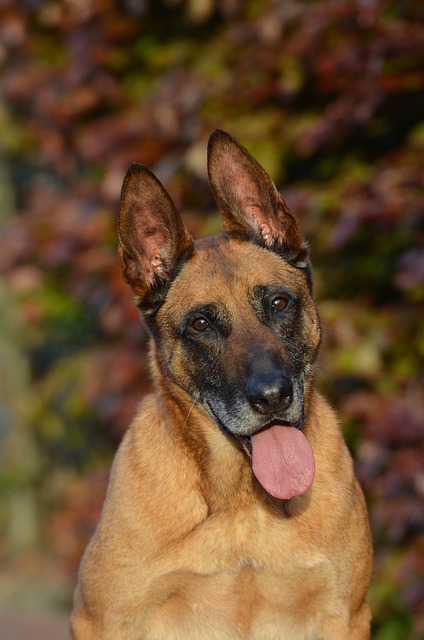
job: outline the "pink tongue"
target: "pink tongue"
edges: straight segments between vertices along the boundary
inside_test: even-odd
[[[251,437],[252,451],[252,468],[255,476],[268,493],[279,499],[287,499],[304,494],[312,484],[315,472],[315,463],[311,446],[302,432],[294,427],[279,425],[275,425],[264,430]]]

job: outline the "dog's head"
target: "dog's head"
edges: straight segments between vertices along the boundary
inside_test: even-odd
[[[261,476],[261,456],[269,456],[272,441],[281,456],[310,456],[298,431],[302,426],[320,338],[319,320],[312,294],[312,283],[307,248],[300,234],[296,216],[289,210],[268,174],[246,150],[227,133],[216,131],[210,138],[208,152],[208,168],[211,187],[222,214],[224,233],[193,242],[167,192],[151,172],[140,165],[131,165],[124,181],[119,222],[119,252],[123,277],[132,287],[136,301],[151,330],[161,371],[198,402],[228,435],[252,441],[254,471],[256,449],[256,476]],[[279,497],[291,497],[285,495],[274,487],[270,492]],[[263,483],[268,489],[274,482],[268,478]]]

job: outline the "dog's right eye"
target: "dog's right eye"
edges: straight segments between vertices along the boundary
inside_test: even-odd
[[[284,311],[287,307],[289,303],[289,302],[286,297],[279,296],[275,298],[274,298],[271,303],[271,307],[273,312],[279,312]]]
[[[194,330],[199,333],[205,332],[206,331],[211,330],[211,326],[210,325],[206,319],[202,317],[199,317],[194,320],[191,325]]]

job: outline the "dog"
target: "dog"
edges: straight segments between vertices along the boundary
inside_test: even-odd
[[[269,175],[238,141],[219,129],[209,137],[208,170],[211,189],[222,215],[223,233],[193,241],[165,188],[146,167],[133,163],[123,182],[119,220],[119,253],[122,276],[129,283],[152,339],[150,355],[154,390],[141,405],[118,450],[100,522],[82,559],[71,621],[72,640],[364,640],[370,637],[370,609],[365,600],[372,568],[372,551],[366,506],[335,413],[315,388],[315,372],[321,335],[307,246],[301,235],[296,215],[288,208]]]

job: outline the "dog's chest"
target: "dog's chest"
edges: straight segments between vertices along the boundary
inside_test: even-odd
[[[334,598],[334,591],[325,579],[325,575],[317,568],[306,571],[292,569],[288,574],[274,575],[246,567],[238,573],[221,572],[211,575],[192,574],[184,572],[172,576],[173,587],[148,620],[142,637],[148,640],[178,640],[197,640],[201,638],[205,640],[280,640],[287,637],[293,640],[314,640],[319,637],[317,631],[322,614],[326,614],[326,604]]]
[[[237,517],[229,518],[224,523],[221,517],[213,518],[198,529],[167,557],[161,578],[156,582],[157,594],[160,594],[161,604],[153,609],[146,627],[146,639],[218,639],[275,640],[285,637],[306,640],[315,638],[314,629],[317,613],[324,610],[330,592],[334,592],[334,577],[330,562],[320,557],[310,557],[293,555],[295,546],[286,527],[273,525],[249,514],[240,513]]]

